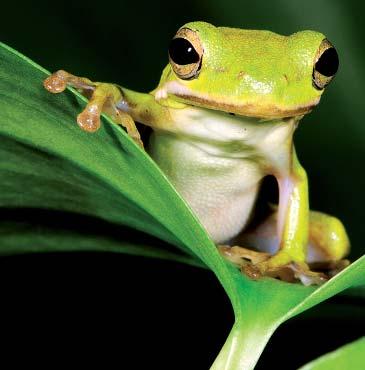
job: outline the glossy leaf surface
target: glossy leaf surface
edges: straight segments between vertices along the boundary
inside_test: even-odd
[[[48,93],[43,89],[42,82],[47,72],[23,56],[3,45],[0,49],[0,133],[1,137],[0,154],[0,201],[2,221],[0,228],[0,249],[3,254],[25,252],[61,250],[106,250],[173,259],[208,267],[214,272],[230,297],[236,316],[236,322],[228,339],[212,369],[249,369],[253,367],[272,333],[282,322],[349,287],[365,285],[365,256],[358,260],[323,286],[317,288],[285,283],[273,279],[251,280],[221,258],[214,245],[198,221],[152,160],[130,140],[123,130],[104,116],[102,129],[95,134],[83,133],[75,123],[75,118],[85,104],[85,99],[71,90],[56,96]],[[107,222],[115,226],[121,234],[95,236],[93,230],[84,229],[80,231],[74,221],[76,215],[83,215],[92,219],[94,223]],[[57,222],[50,222],[60,212],[69,216],[70,222],[69,228],[57,227]],[[152,237],[136,244],[130,238],[130,228]],[[46,211],[48,223],[38,216]],[[166,242],[159,245],[159,239]]]

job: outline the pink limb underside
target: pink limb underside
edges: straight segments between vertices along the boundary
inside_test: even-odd
[[[280,243],[280,239],[278,235],[278,229],[280,229],[279,222],[280,224],[279,218],[280,216],[279,211],[275,211],[269,216],[263,222],[253,229],[251,229],[239,236],[237,240],[235,240],[235,244],[262,252],[268,253],[272,255],[278,251]],[[309,235],[308,246],[307,244],[308,249],[306,261],[307,263],[320,262],[324,262],[328,260],[328,255],[321,249],[317,240]]]

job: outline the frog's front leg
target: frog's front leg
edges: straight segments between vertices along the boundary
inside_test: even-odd
[[[63,92],[67,86],[71,86],[81,91],[81,93],[90,99],[85,108],[77,117],[77,124],[84,130],[90,132],[97,131],[100,127],[100,115],[103,113],[110,115],[115,122],[125,127],[128,133],[134,140],[137,144],[143,147],[142,141],[133,119],[129,114],[117,108],[117,104],[123,101],[124,97],[122,90],[116,85],[108,83],[93,82],[86,78],[75,76],[63,70],[59,70],[47,78],[44,82],[44,86],[49,92],[56,93]]]

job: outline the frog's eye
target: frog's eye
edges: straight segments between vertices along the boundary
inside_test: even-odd
[[[199,74],[201,68],[203,52],[203,49],[198,36],[196,32],[187,28],[180,29],[172,40],[169,46],[169,60],[173,70],[178,77],[185,80],[196,78]]]
[[[333,45],[326,39],[324,39],[321,44],[317,53],[313,70],[313,77],[312,75],[313,84],[317,89],[321,90],[325,88],[331,81],[334,77],[338,69],[339,64],[339,60],[337,52]]]

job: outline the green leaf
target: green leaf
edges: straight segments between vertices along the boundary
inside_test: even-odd
[[[334,351],[324,355],[300,368],[299,370],[344,370],[342,369],[360,370],[364,369],[365,338],[365,336],[353,342],[345,345]]]
[[[42,81],[48,73],[33,62],[3,44],[0,50],[0,175],[0,201],[2,222],[0,228],[0,251],[4,254],[50,250],[98,250],[117,251],[164,258],[172,258],[210,268],[220,281],[231,300],[236,318],[232,331],[212,368],[218,370],[252,369],[268,340],[279,324],[347,288],[365,284],[365,257],[360,258],[327,283],[318,288],[286,283],[267,278],[259,281],[252,281],[223,259],[199,222],[152,160],[134,144],[121,128],[104,116],[102,129],[92,135],[80,130],[75,123],[75,118],[85,104],[85,99],[71,89],[59,95],[51,95],[42,88]],[[109,225],[105,234],[79,228],[80,224],[91,221],[94,226],[101,222]],[[129,239],[131,228],[152,236],[138,242]],[[59,214],[63,215],[61,226],[57,222]],[[108,234],[113,229],[113,238]],[[166,243],[158,243],[159,238]]]

